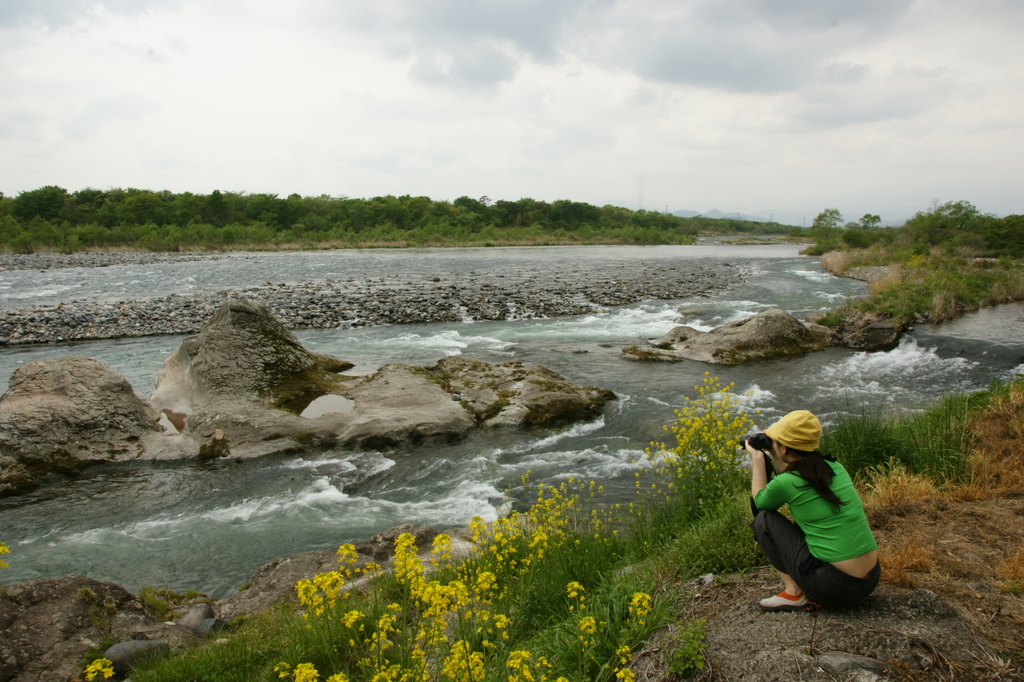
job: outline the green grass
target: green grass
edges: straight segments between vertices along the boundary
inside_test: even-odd
[[[987,407],[993,398],[1008,392],[1012,383],[994,383],[989,389],[968,394],[960,393],[943,397],[931,407],[912,414],[886,415],[880,412],[845,413],[823,431],[822,450],[836,457],[855,477],[896,462],[912,472],[924,475],[941,487],[962,482],[968,471],[968,458],[971,447],[970,417]]]

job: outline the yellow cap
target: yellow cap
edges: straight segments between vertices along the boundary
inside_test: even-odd
[[[798,410],[789,413],[777,422],[765,430],[765,434],[773,440],[793,449],[804,451],[814,451],[818,449],[821,435],[821,426],[817,417],[807,410]]]

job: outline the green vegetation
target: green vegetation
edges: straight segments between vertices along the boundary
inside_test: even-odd
[[[705,647],[704,641],[706,634],[704,618],[683,626],[672,639],[672,645],[668,657],[668,672],[684,677],[690,676],[704,668],[704,661],[701,654]]]
[[[7,197],[0,194],[0,248],[13,252],[133,249],[160,251],[235,249],[388,247],[423,246],[479,246],[604,243],[639,244],[691,244],[700,231],[779,233],[784,229],[777,224],[701,218],[682,218],[657,212],[560,200],[549,203],[528,198],[512,201],[460,197],[450,202],[410,196],[386,196],[367,199],[325,196],[310,197],[213,191],[210,195],[136,189],[85,189],[71,193],[58,186],[48,186]]]
[[[936,206],[927,211],[920,211],[898,228],[881,228],[879,216],[866,213],[859,221],[842,224],[843,217],[836,208],[826,209],[816,217],[806,234],[815,242],[815,246],[805,252],[811,255],[820,255],[831,251],[851,249],[864,249],[876,245],[881,246],[897,260],[906,260],[915,255],[923,255],[935,250],[947,255],[1024,258],[1024,215],[1011,215],[1000,219],[990,214],[983,213],[967,201],[955,201]]]
[[[206,598],[202,594],[194,590],[188,590],[184,593],[177,593],[169,589],[160,589],[152,587],[143,587],[139,592],[138,596],[143,605],[154,615],[162,620],[166,620],[175,616],[178,611]]]
[[[860,222],[838,227],[841,216],[835,209],[828,209],[817,217],[809,232],[816,243],[804,253],[822,256],[822,264],[834,274],[842,275],[855,268],[875,268],[875,276],[870,279],[870,295],[828,313],[817,321],[838,328],[848,319],[862,314],[887,318],[905,327],[919,317],[935,322],[954,318],[966,311],[989,305],[1024,300],[1024,269],[1019,259],[1024,255],[1024,216],[1014,215],[1000,219],[980,212],[968,202],[947,203],[916,215],[899,228],[878,228],[874,216],[866,215]]]

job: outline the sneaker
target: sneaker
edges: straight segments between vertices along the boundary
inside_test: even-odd
[[[793,596],[784,591],[774,596],[760,600],[759,604],[762,609],[768,611],[789,611],[804,610],[808,607],[809,601],[805,592],[798,596]]]

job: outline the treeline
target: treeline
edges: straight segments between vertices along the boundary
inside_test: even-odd
[[[860,220],[843,224],[843,217],[837,209],[829,208],[819,214],[805,234],[815,242],[815,247],[804,252],[813,255],[846,249],[866,249],[873,246],[887,247],[897,253],[904,251],[925,256],[935,249],[951,255],[1024,258],[1024,215],[1011,215],[1001,218],[981,211],[967,201],[955,201],[936,206],[926,211],[919,211],[901,226],[893,228],[881,228],[878,215],[865,214]]]
[[[210,195],[136,189],[85,189],[74,192],[55,186],[48,186],[7,197],[0,194],[0,249],[27,254],[36,250],[137,249],[160,251],[251,248],[349,246],[416,246],[580,243],[668,244],[692,243],[699,232],[710,229],[733,232],[783,232],[782,226],[735,220],[716,221],[702,218],[682,218],[657,212],[560,200],[551,203],[525,198],[515,201],[476,199],[464,196],[449,202],[410,196],[383,196],[366,199],[327,196],[307,197],[213,191]]]

